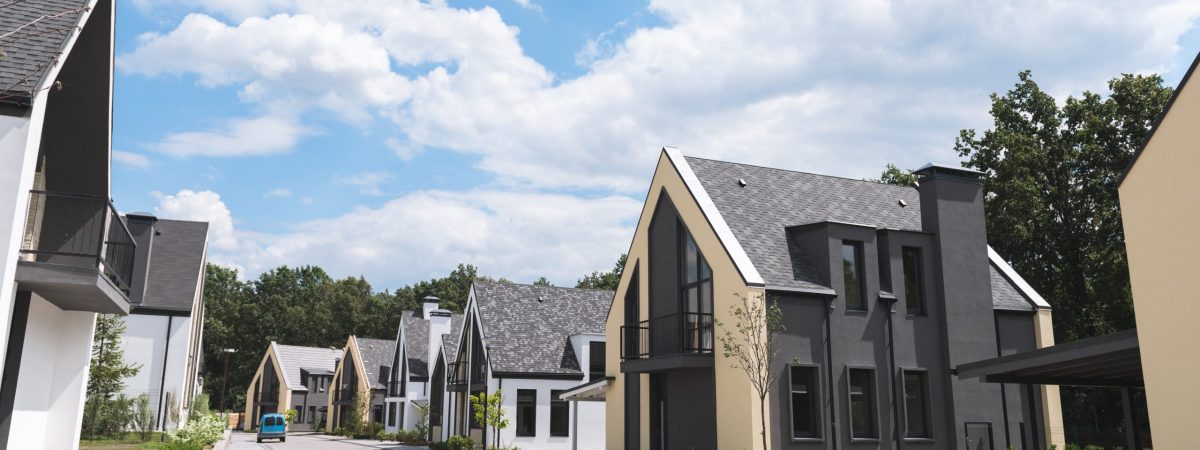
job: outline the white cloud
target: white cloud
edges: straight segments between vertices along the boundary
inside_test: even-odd
[[[114,150],[112,153],[112,159],[126,167],[134,169],[147,169],[153,164],[150,158],[142,154],[118,150]]]
[[[348,185],[358,187],[361,194],[377,196],[383,195],[381,188],[382,185],[392,180],[392,175],[386,172],[368,171],[353,175],[336,177],[335,181],[339,184]]]
[[[1027,68],[1055,95],[1103,87],[1103,81],[1122,72],[1174,69],[1178,38],[1200,17],[1200,3],[1190,0],[1066,3],[1054,0],[988,0],[965,5],[954,1],[898,2],[882,0],[823,1],[761,0],[751,2],[654,0],[649,7],[666,25],[634,30],[619,42],[600,35],[578,54],[588,73],[561,81],[523,52],[514,29],[494,9],[456,9],[443,2],[404,0],[200,2],[193,0],[172,0],[195,5],[232,23],[201,14],[189,15],[171,32],[141,36],[137,49],[118,58],[122,71],[150,75],[195,74],[204,86],[239,86],[242,100],[270,111],[326,110],[359,126],[381,117],[391,122],[402,139],[387,142],[401,158],[409,158],[422,148],[438,148],[479,155],[479,166],[504,182],[539,187],[583,187],[635,192],[642,188],[659,147],[672,144],[691,154],[859,177],[876,175],[886,161],[912,167],[927,161],[957,159],[950,148],[959,128],[987,126],[987,94],[1013,85],[1017,71]],[[234,154],[280,151],[294,144],[298,134],[269,145],[226,144],[242,151],[218,151],[197,142],[234,136],[229,130],[172,135],[165,147],[184,154]],[[394,67],[431,67],[425,73],[401,75]],[[251,142],[277,138],[260,131],[245,135]]]
[[[541,6],[534,3],[530,0],[513,0],[516,4],[525,9],[536,12],[540,14],[544,10],[542,10]]]
[[[155,209],[156,216],[167,219],[205,221],[209,223],[209,240],[210,248],[221,251],[236,251],[239,247],[239,241],[234,232],[234,225],[232,215],[218,194],[212,191],[195,191],[184,189],[172,195],[155,192],[151,194],[160,202]]]
[[[543,275],[562,285],[572,284],[576,278],[593,270],[609,268],[618,255],[627,250],[627,240],[641,207],[638,201],[620,196],[589,198],[554,194],[484,190],[464,192],[418,191],[395,198],[377,208],[360,207],[341,216],[307,221],[294,225],[289,232],[273,234],[236,230],[229,210],[215,192],[183,190],[173,195],[155,194],[159,200],[158,215],[167,218],[210,221],[210,258],[214,263],[239,266],[249,278],[282,264],[320,264],[336,276],[363,275],[379,289],[397,287],[402,284],[446,274],[459,263],[476,264],[484,274],[528,281]]]
[[[293,192],[287,189],[283,188],[275,188],[263,194],[264,197],[273,198],[287,198],[293,196]]]
[[[220,127],[204,131],[183,132],[170,134],[161,141],[152,145],[151,149],[176,157],[203,156],[240,156],[277,154],[291,150],[300,138],[312,133],[293,120],[277,116],[264,116],[256,118],[229,120]]]

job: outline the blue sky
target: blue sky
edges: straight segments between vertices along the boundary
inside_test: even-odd
[[[659,147],[673,144],[689,154],[852,177],[873,177],[887,161],[911,168],[930,161],[954,162],[952,143],[958,129],[987,127],[987,94],[1011,87],[1019,70],[1029,68],[1043,87],[1061,99],[1086,89],[1103,91],[1106,80],[1120,73],[1161,73],[1174,86],[1200,47],[1200,6],[1191,1],[1099,2],[1071,5],[1047,1],[926,2],[658,1],[555,2],[532,0],[421,2],[402,0],[120,0],[114,115],[114,193],[119,209],[213,222],[210,259],[253,275],[280,264],[319,264],[338,276],[364,275],[380,290],[445,273],[459,262],[477,263],[483,272],[526,282],[543,275],[564,286],[590,270],[607,269],[628,243]]]

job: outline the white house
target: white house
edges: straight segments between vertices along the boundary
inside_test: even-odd
[[[484,281],[476,281],[472,286],[465,312],[464,325],[459,335],[454,357],[446,358],[445,397],[431,406],[431,415],[439,420],[439,440],[455,435],[467,435],[486,446],[494,445],[493,430],[477,423],[471,410],[469,395],[502,391],[502,405],[511,424],[500,432],[498,445],[513,445],[526,450],[553,449],[605,449],[605,408],[603,402],[568,402],[571,392],[604,379],[604,323],[614,294],[610,291],[565,288]],[[443,390],[435,386],[435,393]]]
[[[419,405],[426,405],[430,395],[430,361],[435,361],[442,346],[443,336],[457,336],[463,321],[463,316],[439,308],[440,298],[429,296],[424,299],[421,311],[403,315],[398,328],[396,342],[396,352],[391,365],[392,370],[385,400],[385,431],[394,432],[402,429],[411,430],[416,428],[420,419]]]
[[[194,396],[201,391],[202,346],[204,310],[203,290],[205,273],[208,223],[161,219],[145,213],[131,213],[126,216],[126,222],[137,244],[133,275],[129,293],[131,312],[125,319],[126,331],[122,339],[125,361],[142,367],[136,375],[127,379],[124,394],[131,397],[148,394],[155,413],[155,430],[171,429],[186,419]]]
[[[6,3],[0,15],[0,47],[6,55],[0,59],[0,333],[7,341],[0,349],[3,372],[0,382],[0,447],[25,449],[77,449],[96,313],[125,314],[130,309],[127,294],[136,244],[110,200],[111,110],[114,8],[112,0],[27,0]]]

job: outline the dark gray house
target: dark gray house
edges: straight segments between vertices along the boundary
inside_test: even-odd
[[[719,338],[734,321],[729,308],[744,301],[777,303],[787,330],[778,335],[781,352],[770,368],[778,378],[766,400],[767,433],[774,449],[898,449],[902,448],[1035,449],[1062,442],[1057,388],[1050,386],[990,384],[952,376],[958,365],[1054,344],[1049,305],[988,247],[984,222],[982,185],[978,173],[960,168],[930,165],[919,170],[919,187],[900,186],[682,156],[676,149],[664,149],[629,254],[627,266],[607,321],[610,341],[621,341],[609,353],[610,361],[621,361],[606,398],[610,414],[625,419],[608,421],[608,448],[761,448],[759,400],[746,375],[724,356]]]

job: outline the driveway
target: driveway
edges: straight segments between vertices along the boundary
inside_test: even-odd
[[[255,433],[233,432],[231,438],[231,442],[226,450],[362,450],[377,449],[400,450],[426,450],[428,447],[408,446],[372,440],[353,440],[313,433],[302,433],[289,435],[285,444],[274,440],[268,440],[261,444],[256,443],[256,437]]]

